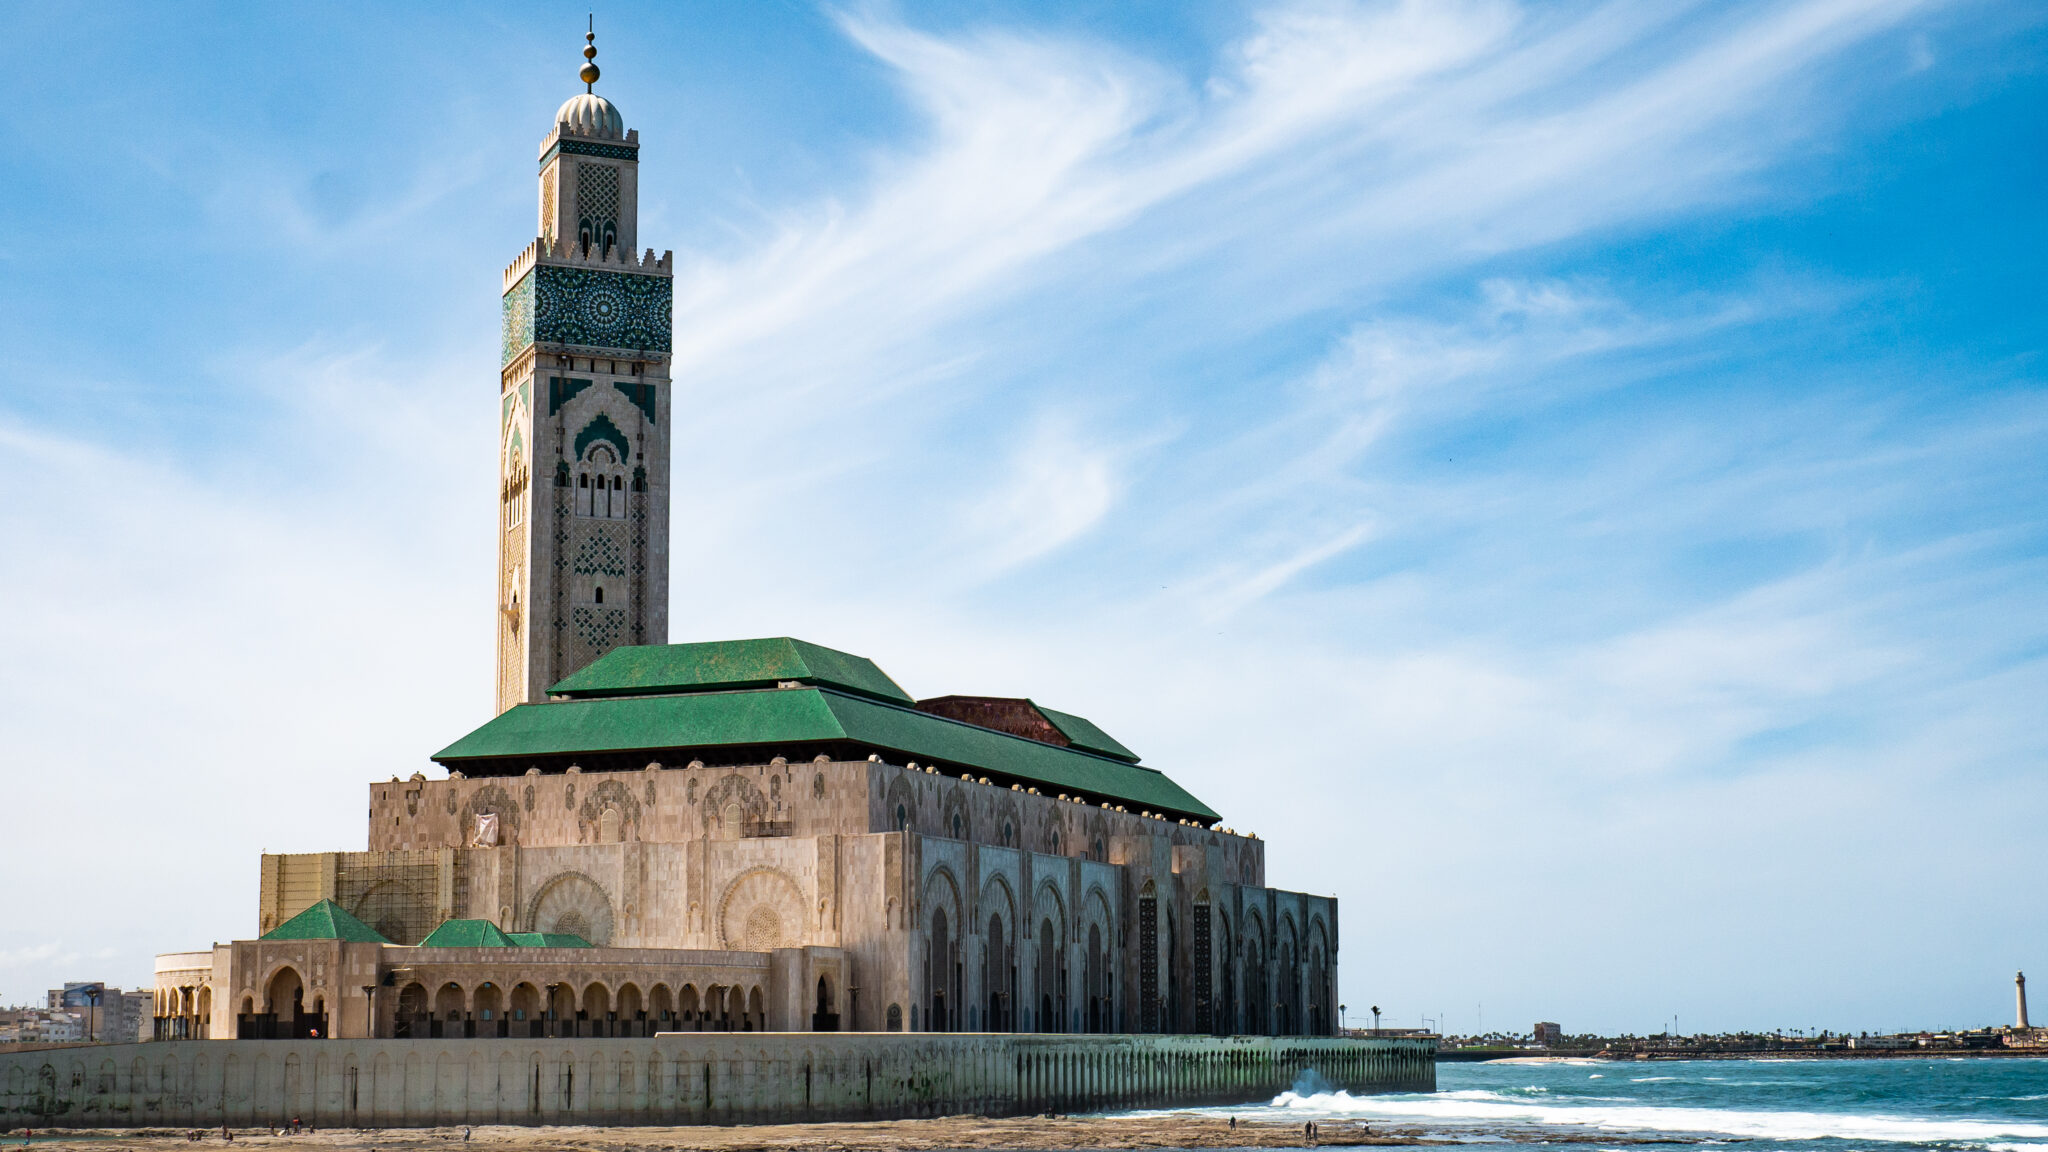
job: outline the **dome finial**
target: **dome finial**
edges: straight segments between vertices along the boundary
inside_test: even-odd
[[[586,85],[586,92],[591,91],[595,81],[600,77],[600,70],[593,60],[597,52],[594,45],[594,14],[591,14],[586,35],[586,45],[583,52],[586,62],[579,71],[579,76]]]

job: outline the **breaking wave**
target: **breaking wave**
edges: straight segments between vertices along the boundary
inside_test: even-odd
[[[1413,1123],[1564,1126],[1605,1132],[1693,1134],[1784,1141],[1834,1139],[1915,1144],[1966,1144],[1996,1152],[2048,1152],[2048,1145],[2014,1141],[2048,1141],[2048,1123],[1958,1118],[1932,1118],[1844,1112],[1704,1108],[1586,1101],[1561,1103],[1495,1090],[1465,1090],[1428,1094],[1354,1097],[1344,1092],[1285,1092],[1272,1100],[1270,1107],[1304,1119],[1344,1118]]]

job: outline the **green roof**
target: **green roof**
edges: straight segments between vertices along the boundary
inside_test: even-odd
[[[260,940],[315,940],[334,939],[348,942],[388,944],[392,942],[330,899],[322,899],[261,936]]]
[[[549,688],[549,694],[583,698],[774,687],[786,681],[837,688],[851,693],[909,704],[912,698],[868,659],[790,638],[779,638],[667,645],[618,647]]]
[[[1047,708],[1033,701],[1033,706],[1075,747],[1135,763],[1141,758],[1086,718]]]
[[[591,943],[579,935],[567,933],[518,932],[507,934],[514,943],[522,947],[543,947],[594,948]]]
[[[506,933],[488,919],[448,919],[437,927],[420,942],[420,947],[502,948],[519,947],[563,947],[586,948],[594,947],[587,940],[574,934],[530,932]]]
[[[515,940],[502,931],[491,921],[483,919],[448,919],[438,926],[420,941],[419,947],[485,947],[498,948],[518,946]]]
[[[1080,793],[1092,801],[1109,801],[1214,821],[1218,815],[1162,773],[1124,760],[1044,743],[830,689],[804,688],[573,699],[515,706],[432,757],[443,764],[485,759],[517,759],[590,753],[847,741],[916,760],[947,762],[1038,786],[1044,791]]]

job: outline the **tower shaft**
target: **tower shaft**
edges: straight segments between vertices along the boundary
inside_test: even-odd
[[[501,378],[501,517],[498,554],[497,711],[545,699],[548,687],[618,645],[667,643],[672,255],[636,254],[638,139],[606,99],[586,92],[566,101],[540,151],[539,235],[504,272]]]

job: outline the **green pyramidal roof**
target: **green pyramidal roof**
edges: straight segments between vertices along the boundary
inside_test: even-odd
[[[420,947],[516,947],[518,943],[487,919],[449,919],[440,924],[420,942]]]
[[[421,941],[419,947],[479,948],[554,947],[588,948],[593,947],[586,939],[573,934],[532,932],[506,933],[488,919],[448,919],[438,926]]]
[[[550,695],[584,698],[775,687],[785,681],[836,688],[852,693],[908,705],[913,700],[869,659],[791,638],[781,637],[749,640],[619,647],[549,688]]]
[[[517,932],[507,934],[515,944],[522,947],[593,948],[591,943],[579,935],[566,933]]]
[[[264,940],[307,940],[334,939],[348,942],[388,944],[392,942],[330,899],[322,899],[260,937]]]

